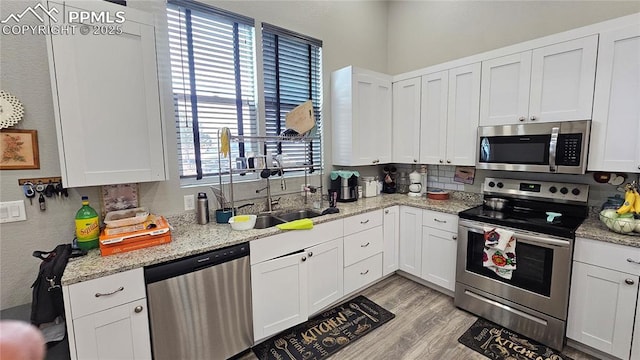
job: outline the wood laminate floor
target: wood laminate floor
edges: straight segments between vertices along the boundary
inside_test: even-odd
[[[398,275],[394,275],[360,292],[365,296],[396,315],[394,319],[338,352],[332,355],[331,359],[354,360],[428,359],[488,359],[482,355],[458,343],[457,339],[476,321],[478,317],[454,307],[453,298]],[[565,345],[564,353],[577,360],[597,359]],[[255,360],[256,358],[252,352],[240,358],[244,360]]]

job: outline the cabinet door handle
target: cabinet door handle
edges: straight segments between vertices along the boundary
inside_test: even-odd
[[[631,258],[627,258],[627,262],[638,264],[640,264],[640,261],[637,261]]]
[[[313,252],[308,252],[308,256],[311,257],[313,256]]]
[[[457,235],[453,235],[452,238],[453,240],[457,240]]]
[[[111,292],[107,293],[97,293],[96,292],[95,297],[98,298],[102,296],[107,296],[111,295],[116,294],[116,293],[124,290],[124,288],[122,285],[121,287]]]
[[[522,122],[525,121],[526,118],[524,116],[520,116],[518,120]]]
[[[370,242],[366,242],[368,243],[361,245],[362,248],[364,248],[370,245]]]
[[[307,260],[306,256],[303,256],[301,259],[302,262],[305,262]]]
[[[443,161],[444,160],[439,160],[439,164],[440,162],[442,165]]]
[[[633,279],[628,279],[630,278],[626,279],[625,278],[625,283],[629,285],[633,285],[635,283]]]
[[[365,275],[368,274],[369,270],[368,268],[365,272],[360,272],[361,275]]]
[[[385,214],[389,214],[389,210],[385,210]]]
[[[449,160],[445,161],[449,164],[452,162]]]
[[[141,306],[137,306],[134,308],[134,312],[137,313],[139,313],[143,311],[143,307]]]
[[[359,222],[362,224],[363,224],[363,225],[368,223],[369,221],[369,219],[368,219],[364,221]]]
[[[440,220],[436,218],[434,218],[434,222],[435,221],[439,223],[447,223],[447,221],[445,220]]]
[[[413,159],[413,162],[416,163],[418,162],[417,159]]]
[[[530,118],[531,121],[533,121],[537,120],[537,117],[532,115]]]

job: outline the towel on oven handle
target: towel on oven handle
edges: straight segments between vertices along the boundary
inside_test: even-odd
[[[483,254],[483,266],[493,271],[499,276],[506,279],[511,279],[513,271],[516,270],[516,258],[515,254],[516,240],[512,231],[496,228],[484,228],[484,238],[485,242]]]

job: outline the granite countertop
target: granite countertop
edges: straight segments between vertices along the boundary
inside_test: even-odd
[[[65,270],[62,280],[64,286],[101,277],[132,269],[173,260],[236,244],[266,237],[284,232],[276,227],[243,231],[233,231],[228,224],[210,223],[206,225],[198,225],[193,214],[190,213],[167,218],[173,227],[171,243],[156,246],[120,254],[102,257],[98,249],[91,250],[86,256],[70,260]],[[341,213],[321,216],[312,219],[314,225],[374,210],[396,205],[404,205],[457,215],[461,211],[477,205],[481,203],[481,195],[468,193],[452,193],[451,200],[432,200],[421,198],[415,198],[399,194],[385,194],[376,197],[359,199],[355,202],[338,204]],[[576,237],[587,238],[640,248],[640,236],[618,234],[607,229],[595,215],[588,218],[576,231]]]
[[[209,251],[228,246],[274,235],[284,231],[274,227],[263,229],[255,229],[244,231],[233,231],[228,224],[211,223],[204,225],[197,224],[193,214],[189,213],[168,218],[169,223],[173,226],[172,239],[170,243],[124,253],[102,257],[98,249],[91,250],[86,256],[69,260],[62,279],[62,285],[68,285],[101,277],[132,269],[173,260]],[[421,198],[415,198],[400,194],[384,194],[380,196],[360,199],[355,202],[338,204],[341,213],[320,216],[312,219],[314,225],[362,213],[395,205],[405,205],[457,215],[461,211],[481,203],[481,197],[476,194],[464,193],[454,193],[457,195],[448,200],[432,200]]]
[[[586,220],[583,223],[576,231],[575,235],[578,237],[592,239],[628,246],[636,247],[640,247],[640,233],[631,233],[637,235],[627,235],[614,232],[610,230],[599,220],[598,215],[592,212],[590,217]]]

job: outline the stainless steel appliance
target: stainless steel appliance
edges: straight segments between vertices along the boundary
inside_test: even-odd
[[[588,146],[590,135],[591,121],[587,120],[552,123],[520,124],[497,126],[484,126],[478,128],[478,140],[479,148],[476,168],[483,169],[574,174],[584,174],[587,168]]]
[[[460,212],[456,273],[455,305],[531,338],[556,349],[562,349],[565,337],[570,279],[575,233],[588,214],[587,202],[589,186],[549,182],[486,178],[483,185],[484,199],[501,198],[509,200],[501,210],[482,205]],[[510,280],[499,276],[495,272],[483,266],[483,259],[485,243],[485,232],[497,228],[513,231],[516,239],[516,267]]]
[[[253,344],[253,338],[249,256],[249,243],[244,243],[191,257],[145,268],[153,355],[155,360],[170,359],[227,359],[250,348]]]
[[[337,202],[352,202],[358,200],[357,187],[357,176],[353,175],[349,177],[345,177],[339,176],[334,180],[331,181],[331,189],[338,191]]]

